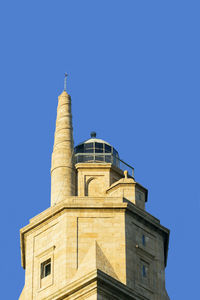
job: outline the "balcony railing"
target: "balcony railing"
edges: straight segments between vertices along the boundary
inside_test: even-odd
[[[124,171],[127,170],[129,175],[132,177],[134,177],[134,168],[119,158],[115,156],[110,153],[76,153],[75,156],[75,163],[86,163],[84,162],[91,163],[110,163],[117,167],[118,168]]]

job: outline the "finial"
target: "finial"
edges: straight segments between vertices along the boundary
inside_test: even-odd
[[[129,178],[128,177],[128,171],[126,170],[125,169],[124,174],[125,179]]]
[[[90,135],[91,135],[91,138],[96,138],[96,132],[92,131]]]
[[[67,78],[68,74],[66,73],[65,72],[64,85],[64,91],[68,90],[67,89]]]

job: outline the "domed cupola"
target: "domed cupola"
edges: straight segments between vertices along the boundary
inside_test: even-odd
[[[75,163],[111,163],[117,167],[119,167],[119,155],[115,148],[112,146],[107,142],[101,139],[96,138],[96,132],[91,132],[91,138],[79,144],[74,148],[75,158]]]

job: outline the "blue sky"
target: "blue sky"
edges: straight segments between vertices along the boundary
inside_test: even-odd
[[[166,285],[170,298],[176,300],[197,299],[199,294],[199,253],[200,249],[199,232],[200,194],[199,190],[200,148],[199,133],[200,81],[199,1],[147,1],[123,0],[25,1],[8,1],[1,1],[0,10],[1,45],[0,49],[1,147],[1,198],[2,214],[0,219],[1,233],[1,266],[0,277],[2,285],[1,292],[2,299],[17,300],[24,284],[24,273],[20,261],[20,252],[19,229],[27,224],[31,218],[50,206],[50,164],[56,116],[57,96],[62,92],[64,72],[69,72],[68,91],[72,97],[73,123],[75,144],[89,138],[90,132],[95,129],[99,138],[103,138],[114,146],[119,152],[121,158],[135,167],[135,179],[149,189],[147,211],[160,219],[162,224],[171,230],[166,278]]]

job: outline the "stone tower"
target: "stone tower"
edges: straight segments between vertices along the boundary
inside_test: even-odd
[[[71,99],[65,90],[58,98],[58,106],[54,145],[52,156],[51,177],[51,207],[31,219],[29,224],[20,230],[22,266],[25,270],[25,284],[19,300],[39,300],[84,299],[91,300],[95,299],[108,300],[114,299],[125,300],[169,300],[165,287],[165,269],[167,261],[169,230],[161,225],[159,220],[145,211],[148,191],[142,185],[135,181],[132,167],[121,160],[118,153],[114,147],[105,141],[97,138],[93,131],[90,139],[78,145],[74,149],[73,140],[71,105]]]

